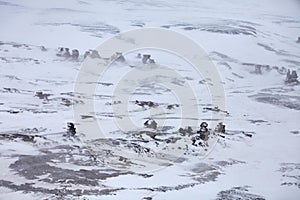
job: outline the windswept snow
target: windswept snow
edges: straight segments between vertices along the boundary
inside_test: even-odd
[[[300,25],[300,2],[296,0],[278,1],[265,0],[259,1],[203,1],[191,0],[185,1],[147,0],[143,1],[101,0],[32,1],[16,0],[10,2],[0,0],[0,166],[0,199],[181,199],[185,198],[194,199],[300,199],[300,102],[300,84],[284,84],[288,70],[300,72]],[[97,85],[93,98],[74,89],[82,64],[85,51],[96,49],[102,42],[124,31],[156,27],[181,33],[199,44],[207,53],[215,65],[221,77],[220,83],[224,89],[226,109],[214,108],[207,85],[215,83],[206,77],[199,76],[189,62],[169,52],[155,49],[140,49],[133,52],[123,52],[126,62],[113,62],[103,75],[93,71],[84,71],[90,76],[99,77],[97,82],[87,82],[79,83],[88,86]],[[144,71],[141,58],[136,57],[138,53],[151,55],[157,64],[168,66],[182,77],[176,79],[161,75],[148,80],[139,80],[141,85],[132,92],[129,102],[123,102],[113,94],[120,84],[125,84],[121,91],[126,93],[131,80],[123,75],[134,70]],[[208,147],[192,146],[192,140],[202,121],[206,121],[209,125],[221,119],[212,118],[214,113],[220,113],[227,131],[212,136]],[[159,80],[166,80],[184,92],[189,85],[196,97],[187,97],[189,104],[182,104],[175,91],[161,84]],[[84,127],[96,121],[105,137],[89,140]],[[56,56],[59,47],[79,50],[79,60]],[[85,107],[85,102],[94,100],[95,113],[83,109],[78,122],[74,118],[73,107]],[[116,121],[129,117],[136,126],[127,131],[120,130]],[[186,107],[199,110],[198,116],[182,118],[182,110]],[[67,133],[67,122],[74,122],[78,133],[73,137]],[[143,126],[150,115],[157,124],[157,130]],[[198,124],[189,128],[180,126],[182,121]],[[108,62],[105,58],[95,58],[94,62]],[[128,105],[125,113],[120,111],[123,105]]]

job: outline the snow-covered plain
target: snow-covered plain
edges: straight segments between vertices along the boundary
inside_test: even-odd
[[[212,199],[300,199],[300,85],[288,85],[284,83],[287,70],[296,70],[300,75],[300,44],[296,41],[300,35],[300,2],[296,0],[281,1],[277,0],[247,1],[230,0],[224,1],[178,1],[155,0],[149,1],[95,0],[35,1],[15,0],[11,1],[0,1],[0,118],[0,199]],[[197,107],[201,112],[198,119],[189,119],[199,124],[203,121],[212,122],[210,111],[203,108],[212,106],[205,86],[211,82],[196,75],[190,65],[177,57],[161,51],[144,49],[125,54],[126,63],[114,63],[98,83],[94,97],[96,113],[82,113],[80,121],[74,119],[73,106],[83,106],[87,97],[73,90],[83,59],[83,53],[89,49],[95,49],[105,40],[125,31],[148,27],[157,27],[175,31],[185,35],[195,41],[207,52],[219,71],[225,92],[226,110],[229,114],[223,114],[226,131],[205,159],[192,152],[199,150],[191,145],[187,152],[176,160],[169,157],[167,150],[160,153],[157,148],[165,143],[157,145],[146,133],[155,132],[163,142],[178,135],[179,122],[183,105],[167,88],[153,83],[137,89],[128,105],[129,115],[137,127],[127,132],[121,132],[115,124],[115,118],[121,118],[120,113],[114,113],[112,107],[120,102],[113,102],[113,91],[125,72],[132,70],[132,66],[142,61],[134,57],[138,53],[150,53],[157,63],[171,66],[185,78],[174,83],[180,85],[184,80],[193,87],[197,100]],[[156,102],[165,114],[156,113],[154,118],[158,123],[158,131],[150,131],[142,126],[154,108],[142,108],[135,104],[135,100]],[[84,143],[87,134],[81,127],[96,120],[107,137]],[[78,61],[55,56],[59,46],[79,50],[80,56]],[[79,131],[76,137],[65,137],[67,122],[74,122]],[[156,171],[143,170],[143,165],[155,166]],[[141,171],[133,171],[132,165],[141,165]],[[36,91],[49,95],[44,98],[37,97]],[[172,109],[166,109],[169,104],[180,104]],[[261,68],[262,74],[254,73],[257,67]],[[199,127],[192,127],[195,132]]]

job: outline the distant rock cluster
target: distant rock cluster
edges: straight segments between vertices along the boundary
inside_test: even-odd
[[[134,103],[139,106],[145,108],[154,108],[159,106],[159,103],[156,103],[152,101],[142,101],[136,100]],[[170,104],[165,107],[169,110],[175,109],[180,107],[180,105],[178,104]]]
[[[141,59],[142,59],[142,63],[145,64],[155,64],[155,60],[151,58],[151,56],[152,55],[148,54],[141,55],[141,53],[138,53],[136,57],[136,58]]]
[[[202,122],[200,125],[200,129],[199,129],[194,137],[192,137],[192,145],[197,146],[207,146],[206,140],[207,142],[209,138],[209,137],[213,132],[218,134],[221,133],[225,133],[225,126],[221,121],[214,130],[209,129],[208,126],[207,122]],[[218,136],[222,136],[224,139],[224,136],[220,135]]]
[[[77,60],[79,57],[79,51],[77,49],[73,49],[72,51],[72,55],[70,52],[70,49],[69,48],[59,47],[58,53],[56,54],[58,57],[71,58],[74,60]]]
[[[285,83],[290,85],[299,84],[298,76],[296,70],[291,70],[284,67],[272,66],[268,65],[264,65],[248,63],[243,63],[243,65],[255,66],[254,67],[254,71],[250,72],[254,74],[259,74],[259,75],[263,74],[263,70],[266,71],[276,70],[279,74],[286,75]],[[300,38],[299,36],[297,43],[299,41],[300,44]]]
[[[89,57],[93,59],[97,58],[101,58],[101,57],[98,52],[97,50],[89,50],[85,52],[84,54],[84,58],[85,60],[88,56]]]
[[[149,108],[153,107],[157,107],[158,105],[158,104],[151,101],[140,101],[136,100],[135,103],[137,105],[143,107],[148,106]]]
[[[70,48],[60,47],[57,54],[55,54],[59,57],[70,58],[73,60],[78,60],[80,55],[78,50],[77,49],[73,49],[71,54],[69,49]],[[89,58],[96,59],[100,59],[102,58],[97,50],[86,50],[83,56],[84,60],[85,59],[89,57]],[[102,59],[108,60],[120,62],[125,62],[125,58],[121,52],[117,52],[114,54],[109,58],[104,58]]]
[[[105,58],[101,57],[101,56],[97,50],[91,50],[92,49],[85,51],[85,53],[83,55],[83,59],[89,58],[94,59],[103,59],[109,61],[115,62],[120,62],[122,63],[126,61],[126,60],[122,52],[116,52],[109,58]],[[70,49],[66,47],[59,47],[56,56],[61,57],[68,59],[75,60],[77,61],[79,59],[80,55],[79,50],[75,49],[73,49],[70,53]],[[142,63],[145,64],[154,64],[156,63],[154,59],[152,59],[150,54],[144,54],[138,53],[136,57],[136,58],[141,59]],[[41,48],[42,51],[47,51],[47,50],[43,45]]]
[[[280,74],[284,75],[287,71],[288,70],[284,67],[282,67],[267,65],[261,64],[249,63],[242,63],[242,65],[249,66],[253,66],[254,68],[254,70],[249,73],[255,74],[259,74],[258,75],[264,74],[264,72],[269,72],[273,70],[277,71]]]
[[[209,142],[208,142],[210,138],[215,136],[225,138],[225,137],[226,136],[221,134],[226,134],[225,131],[225,125],[221,122],[213,129],[209,128],[207,122],[202,122],[198,131],[195,131],[189,126],[185,128],[179,128],[177,132],[173,132],[179,135],[168,137],[169,138],[159,137],[165,135],[165,132],[159,126],[158,128],[158,123],[153,119],[149,119],[144,122],[144,126],[149,129],[153,129],[154,130],[138,131],[140,132],[133,134],[136,136],[141,137],[142,135],[147,136],[154,140],[155,140],[158,146],[159,142],[163,142],[166,144],[172,143],[176,143],[179,140],[183,139],[187,141],[190,141],[190,143],[186,144],[188,146],[184,147],[179,147],[181,148],[185,148],[188,150],[190,146],[191,145],[195,147],[203,147],[205,151],[207,151],[207,147],[209,147]]]

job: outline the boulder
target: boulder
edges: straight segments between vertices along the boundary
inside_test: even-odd
[[[153,129],[157,129],[157,122],[155,120],[151,119],[150,119],[148,120],[144,123],[144,125],[145,127]]]
[[[298,78],[298,77],[297,73],[294,69],[291,74],[290,70],[288,70],[286,76],[286,78],[285,83],[290,84],[297,84],[299,83]]]
[[[145,54],[144,54],[142,59],[142,63],[145,64],[147,64],[148,59],[150,59],[151,55]]]

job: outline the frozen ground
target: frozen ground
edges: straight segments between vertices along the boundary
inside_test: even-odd
[[[296,41],[300,35],[300,2],[296,0],[280,1],[265,0],[253,2],[232,0],[222,1],[167,1],[157,0],[147,1],[97,0],[35,1],[16,0],[12,1],[0,1],[0,164],[0,199],[213,199],[300,199],[300,85],[288,85],[284,83],[287,70],[296,70],[300,75],[300,44]],[[203,149],[191,145],[181,147],[182,156],[178,159],[166,145],[179,140],[189,142],[189,137],[178,134],[180,126],[182,105],[171,91],[153,82],[137,89],[132,95],[128,108],[128,116],[113,112],[112,107],[125,102],[113,102],[113,91],[124,74],[142,62],[134,56],[138,53],[150,53],[157,63],[171,66],[185,78],[172,81],[184,90],[185,81],[191,85],[197,97],[197,104],[192,106],[201,111],[198,118],[188,118],[191,123],[211,122],[211,106],[206,87],[211,82],[195,74],[191,66],[177,57],[161,51],[140,50],[125,55],[126,63],[115,63],[98,82],[94,97],[95,103],[95,113],[82,112],[81,119],[75,124],[79,131],[75,137],[66,137],[67,122],[74,122],[73,106],[83,106],[88,97],[73,90],[85,50],[96,48],[107,39],[121,32],[145,27],[158,27],[179,32],[194,40],[210,55],[220,74],[226,97],[226,110],[223,114],[226,131],[205,159],[200,156]],[[154,119],[159,123],[156,132],[142,127],[153,108],[137,106],[134,101],[153,101],[165,114],[155,113]],[[81,127],[96,120],[107,137],[83,143],[87,134]],[[115,124],[114,119],[130,116],[138,128],[122,133]],[[59,47],[67,47],[81,51],[78,61],[55,56]],[[254,73],[257,67],[261,68],[261,74]],[[134,171],[132,166],[138,166],[141,170]],[[44,96],[37,96],[35,92],[43,92]],[[147,166],[157,170],[142,170]],[[169,110],[168,105],[179,104]],[[199,127],[192,127],[194,133]]]

